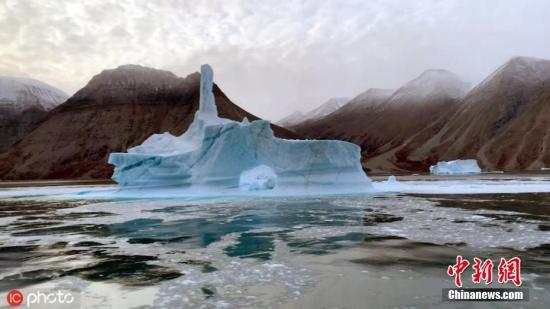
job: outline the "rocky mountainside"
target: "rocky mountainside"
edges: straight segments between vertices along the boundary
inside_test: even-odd
[[[368,170],[384,170],[401,169],[394,166],[392,162],[385,159],[377,160],[375,166],[371,164],[372,159],[381,155],[390,153],[426,127],[441,128],[458,108],[460,100],[467,93],[468,85],[462,81],[454,73],[442,70],[428,70],[395,91],[378,89],[370,89],[356,97],[343,107],[323,118],[316,121],[305,122],[291,128],[300,134],[310,138],[323,139],[340,139],[356,143],[362,147],[364,167]],[[427,134],[426,139],[432,136]]]
[[[386,172],[426,172],[429,166],[441,160],[476,159],[484,170],[538,170],[543,167],[550,167],[550,60],[518,57],[510,60],[466,94],[467,86],[453,74],[439,70],[429,70],[389,95],[387,91],[370,90],[358,96],[345,106],[328,116],[313,123],[306,122],[292,128],[298,132],[311,138],[342,139],[357,143],[363,148],[364,167],[368,170]]]
[[[63,104],[52,110],[41,124],[14,147],[0,156],[0,176],[4,179],[59,179],[82,178],[110,178],[113,168],[106,163],[110,152],[124,152],[129,148],[141,143],[153,133],[169,132],[175,135],[180,135],[188,128],[198,107],[200,74],[194,73],[184,78],[177,77],[174,73],[133,65],[126,65],[110,70],[106,70],[93,77],[86,86],[77,92]],[[246,117],[250,120],[258,119],[231,102],[219,88],[215,85],[214,92],[220,116],[239,121]],[[277,137],[294,138],[296,134],[276,126],[272,126]]]
[[[482,167],[488,170],[514,170],[539,169],[550,165],[550,61],[541,59],[518,57],[507,62],[471,91],[461,103],[461,107],[445,126],[424,143],[412,140],[401,149],[401,160],[407,161],[428,162],[461,158],[476,158]]]
[[[34,79],[3,76],[0,76],[0,153],[6,150],[18,141],[44,119],[48,111],[65,101],[69,97],[64,92],[47,84]]]
[[[332,98],[327,101],[318,107],[306,113],[303,113],[299,111],[296,111],[284,118],[278,121],[277,124],[284,127],[291,127],[297,124],[302,123],[306,121],[316,120],[321,118],[335,111],[345,105],[351,99],[343,97],[337,98]]]

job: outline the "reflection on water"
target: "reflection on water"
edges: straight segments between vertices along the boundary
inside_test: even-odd
[[[459,253],[468,258],[479,257],[497,259],[501,257],[521,256],[526,285],[532,288],[532,306],[549,300],[550,273],[550,194],[431,195],[385,195],[365,197],[314,198],[277,200],[267,199],[210,203],[167,201],[61,201],[13,199],[0,201],[0,291],[26,287],[49,281],[56,282],[75,277],[84,282],[114,283],[138,289],[143,286],[157,287],[157,305],[178,307],[184,303],[194,306],[275,306],[316,304],[312,299],[341,302],[341,306],[354,307],[363,296],[354,294],[340,300],[329,292],[322,296],[323,284],[346,272],[347,280],[340,284],[353,290],[359,279],[376,291],[376,283],[391,278],[396,286],[407,289],[416,275],[428,281],[418,292],[427,296],[423,298],[400,298],[392,293],[379,293],[375,296],[384,304],[420,306],[439,304],[441,289],[452,285],[443,272]]]

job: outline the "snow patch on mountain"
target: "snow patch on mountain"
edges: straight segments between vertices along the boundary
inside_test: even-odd
[[[317,108],[307,113],[307,120],[312,119],[317,119],[325,116],[335,111],[345,105],[350,99],[346,97],[342,97],[338,98],[332,98]]]
[[[343,109],[347,111],[368,107],[374,107],[379,105],[389,98],[395,91],[395,89],[389,89],[371,88],[361,93],[347,103]]]
[[[308,112],[304,113],[296,111],[282,119],[277,122],[278,125],[284,126],[290,126],[298,124],[298,123],[310,120],[319,119],[326,116],[342,107],[349,102],[350,99],[346,97],[338,97],[336,98],[332,98],[327,101],[318,107]]]
[[[421,99],[427,99],[431,97],[444,96],[457,99],[462,98],[465,96],[470,88],[470,85],[462,80],[459,76],[449,71],[438,69],[432,69],[424,72],[419,76],[398,89],[392,96],[389,101],[392,103],[400,102],[404,99],[408,101],[412,98]]]
[[[486,78],[472,90],[470,94],[476,94],[480,91],[487,91],[487,88],[492,89],[499,86],[502,82],[520,82],[526,85],[535,85],[544,82],[550,81],[550,60],[527,57],[514,57],[501,66]]]
[[[278,121],[277,124],[281,126],[286,127],[299,123],[304,120],[307,116],[303,113],[299,111],[294,111],[294,112]]]
[[[33,107],[38,107],[47,111],[52,109],[68,99],[68,95],[60,90],[43,82],[34,79],[28,78],[4,76],[0,76],[0,105],[7,106],[16,110],[24,110]]]

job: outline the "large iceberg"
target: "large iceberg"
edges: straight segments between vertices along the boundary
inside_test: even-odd
[[[202,192],[224,192],[235,189],[235,192],[264,192],[268,191],[272,194],[283,194],[288,191],[297,194],[310,194],[366,192],[372,187],[371,182],[362,169],[360,162],[360,149],[357,145],[342,141],[288,140],[275,137],[268,121],[258,120],[250,122],[245,118],[242,123],[218,117],[213,91],[213,71],[209,65],[202,65],[201,70],[200,99],[199,108],[194,117],[194,121],[182,136],[174,136],[169,133],[153,134],[140,145],[129,149],[127,153],[110,153],[109,163],[115,165],[114,173],[112,179],[124,188],[145,187],[178,187],[191,193]]]
[[[481,170],[476,160],[469,159],[467,160],[441,161],[434,165],[430,166],[430,173],[436,175],[461,175],[474,174],[481,173]]]

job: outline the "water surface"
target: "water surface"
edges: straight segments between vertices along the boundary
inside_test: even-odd
[[[531,300],[520,305],[527,308],[545,308],[550,302],[550,193],[437,195],[384,193],[364,196],[355,196],[263,199],[259,198],[224,201],[141,200],[70,200],[52,199],[46,196],[0,199],[0,290],[4,292],[16,288],[24,291],[39,288],[69,288],[81,294],[83,304],[122,307],[205,307],[330,308],[423,307],[471,307],[473,303],[441,303],[441,288],[452,287],[452,279],[444,273],[459,253],[466,258],[493,258],[521,256],[524,286],[530,288]],[[474,307],[515,308],[517,304],[495,303],[475,303]]]

